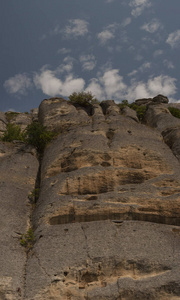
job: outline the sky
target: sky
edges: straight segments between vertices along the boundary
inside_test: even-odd
[[[0,32],[1,36],[0,59],[1,70],[0,75],[0,111],[12,110],[22,112],[28,111],[39,106],[42,100],[52,97],[62,97],[66,99],[74,92],[90,91],[99,101],[113,99],[117,103],[126,99],[130,102],[140,98],[147,98],[162,94],[168,97],[171,102],[180,102],[180,67],[179,63],[180,43],[180,0],[174,0],[75,0],[2,0],[0,14]]]

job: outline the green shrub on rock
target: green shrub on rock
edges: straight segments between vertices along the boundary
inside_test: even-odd
[[[145,105],[138,105],[134,103],[133,103],[129,105],[130,108],[135,110],[137,114],[138,119],[141,121],[143,120],[144,116],[145,113],[147,108],[146,107]]]
[[[53,132],[47,130],[45,126],[38,122],[32,122],[31,124],[27,126],[25,134],[25,142],[35,147],[37,151],[40,155],[43,153],[46,146],[52,139],[55,135]]]
[[[24,135],[21,131],[21,130],[20,126],[19,126],[15,124],[8,123],[7,125],[6,132],[5,130],[4,134],[2,138],[2,141],[9,142],[13,142],[11,141],[17,140],[24,141]]]
[[[28,250],[30,250],[33,246],[35,240],[34,233],[32,228],[29,228],[27,232],[27,233],[21,235],[20,242],[21,246],[25,247]]]
[[[69,96],[69,98],[70,102],[74,104],[78,104],[85,107],[92,104],[98,103],[98,100],[95,98],[94,97],[91,92],[78,92],[80,93],[75,92],[73,93]]]
[[[127,106],[132,109],[136,111],[138,119],[141,121],[143,120],[144,115],[146,111],[146,106],[144,105],[138,105],[134,103],[129,104],[128,100],[123,100],[122,102],[117,105],[121,108],[120,109],[126,108],[125,107]]]
[[[177,118],[180,118],[180,109],[178,109],[174,107],[168,107],[169,110],[172,115]]]

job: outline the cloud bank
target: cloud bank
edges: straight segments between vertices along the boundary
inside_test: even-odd
[[[4,86],[7,91],[8,92],[15,95],[24,95],[28,89],[33,88],[39,89],[46,95],[50,97],[58,96],[67,97],[74,92],[87,91],[91,91],[93,95],[97,97],[100,101],[110,99],[120,102],[124,99],[128,99],[129,101],[133,101],[139,98],[147,98],[156,96],[158,94],[163,94],[168,97],[175,95],[177,90],[176,85],[176,79],[167,75],[160,75],[155,77],[151,76],[147,81],[137,81],[135,77],[138,70],[133,70],[128,76],[131,76],[132,78],[129,84],[126,83],[124,77],[120,75],[119,70],[111,68],[105,69],[98,73],[96,77],[91,79],[87,82],[82,78],[75,76],[72,71],[73,64],[71,58],[67,57],[64,61],[64,64],[61,65],[54,70],[51,70],[48,66],[44,66],[40,71],[35,73],[32,79],[25,74],[18,74],[5,81]],[[89,55],[80,56],[80,59],[85,68],[89,70],[92,66],[90,61],[95,58]],[[147,62],[139,67],[138,71],[142,72],[151,67],[151,63]]]

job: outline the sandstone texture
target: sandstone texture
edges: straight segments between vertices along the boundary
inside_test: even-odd
[[[39,165],[34,148],[20,143],[1,143],[1,197],[1,241],[0,299],[55,300],[119,300],[148,299],[153,300],[180,299],[180,151],[180,120],[170,114],[168,107],[172,105],[165,96],[159,95],[153,98],[136,100],[137,106],[146,105],[146,112],[142,124],[139,120],[135,111],[126,106],[122,111],[111,99],[86,108],[74,105],[61,98],[46,99],[40,104],[39,109],[31,112],[31,119],[38,120],[50,130],[56,132],[58,136],[47,146]],[[35,242],[32,248],[27,250],[20,245],[20,235],[30,227],[34,228]],[[35,206],[30,203],[28,195],[39,181],[39,197]],[[28,118],[23,124],[30,122]]]

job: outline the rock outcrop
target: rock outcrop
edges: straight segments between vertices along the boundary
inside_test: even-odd
[[[151,99],[143,99],[138,105],[146,104],[147,108],[143,122],[140,123],[134,110],[126,108],[120,113],[119,107],[112,101],[103,102],[90,108],[76,107],[61,98],[53,98],[43,101],[39,108],[39,121],[49,129],[59,134],[46,148],[39,169],[35,152],[32,148],[21,143],[1,143],[1,170],[3,181],[0,199],[2,209],[1,213],[2,245],[0,252],[1,256],[0,299],[46,300],[51,299],[70,300],[143,299],[178,299],[180,295],[180,155],[179,135],[180,120],[172,116],[167,108],[167,98],[161,95]],[[20,243],[20,237],[30,227],[34,228],[35,242],[32,248],[25,250]],[[35,206],[30,203],[28,196],[35,186],[38,177],[40,183],[39,198]],[[37,120],[37,111],[30,115]],[[8,169],[12,172],[11,178],[7,175]]]

